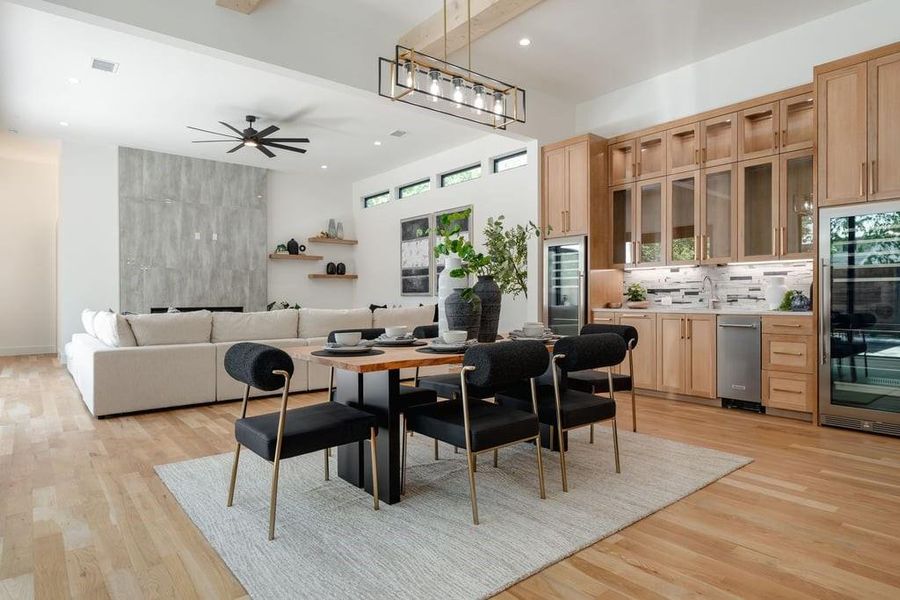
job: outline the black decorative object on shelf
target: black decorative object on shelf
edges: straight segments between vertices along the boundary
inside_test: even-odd
[[[338,263],[336,267],[336,274],[339,275],[345,275],[346,273],[346,265],[343,263]]]
[[[487,275],[480,275],[477,282],[473,287],[473,291],[481,299],[481,316],[478,341],[483,343],[496,341],[499,325],[502,297],[502,293],[493,276]]]
[[[326,274],[330,275],[334,275],[337,274],[337,268],[335,264],[336,263],[330,262],[326,265]]]
[[[300,248],[298,243],[295,239],[291,238],[286,244],[288,253],[291,255],[298,255],[300,251]]]

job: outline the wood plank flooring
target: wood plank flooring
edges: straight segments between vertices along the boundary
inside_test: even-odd
[[[638,398],[638,423],[644,433],[754,457],[755,463],[522,582],[497,597],[506,600],[570,598],[673,598],[677,597],[826,599],[831,598],[900,599],[900,440],[826,428],[788,420],[652,398]],[[101,420],[90,417],[66,371],[49,357],[0,358],[0,598],[243,598],[245,591],[186,516],[152,469],[154,465],[231,451],[233,421],[239,411],[239,402]],[[324,393],[294,395],[296,405],[324,400]],[[275,409],[275,400],[259,400],[251,406],[256,411]],[[629,402],[619,402],[624,423],[630,423]]]

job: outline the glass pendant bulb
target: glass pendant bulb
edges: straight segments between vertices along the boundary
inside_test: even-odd
[[[441,95],[441,77],[440,72],[436,69],[431,69],[429,72],[429,77],[431,81],[429,89],[429,93],[431,94],[433,102],[437,102]]]
[[[460,108],[462,103],[464,102],[464,86],[462,78],[458,77],[454,77],[452,80],[453,90],[453,99],[456,103],[456,107]]]
[[[493,112],[497,115],[503,115],[504,110],[503,105],[504,95],[502,92],[496,91],[494,94],[494,101]]]
[[[475,85],[473,89],[475,96],[474,101],[474,105],[476,109],[476,114],[480,114],[482,109],[485,107],[485,90],[483,86],[479,85]]]
[[[405,72],[405,83],[406,87],[410,89],[410,94],[414,93],[415,87],[415,69],[413,64],[411,61],[407,61],[404,66]]]

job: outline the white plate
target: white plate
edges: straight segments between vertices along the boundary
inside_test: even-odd
[[[360,345],[358,346],[341,346],[329,347],[327,346],[323,348],[325,352],[336,354],[361,354],[369,351],[373,348],[368,345]]]
[[[466,342],[458,344],[450,344],[436,341],[427,346],[437,351],[451,352],[456,351],[461,351],[466,349],[473,344]]]
[[[399,339],[393,338],[380,338],[376,340],[377,344],[384,346],[407,346],[414,345],[418,340],[414,336],[409,338],[403,338]]]

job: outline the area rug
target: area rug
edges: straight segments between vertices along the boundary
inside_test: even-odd
[[[569,493],[562,493],[557,453],[543,452],[548,499],[540,501],[534,447],[523,445],[501,450],[499,468],[493,468],[490,453],[481,455],[476,476],[480,526],[472,525],[465,457],[442,444],[440,461],[434,462],[431,439],[411,437],[406,493],[401,502],[373,511],[370,496],[337,477],[334,457],[331,464],[332,481],[324,481],[322,452],[282,462],[275,541],[267,541],[268,503],[272,466],[249,452],[242,453],[233,508],[225,507],[232,457],[231,453],[157,466],[156,471],[189,516],[253,598],[381,599],[452,600],[490,597],[526,577],[671,504],[752,461],[747,458],[631,432],[620,432],[622,474],[615,474],[610,430],[598,427],[595,445],[588,444],[587,430],[573,432],[567,457]]]

